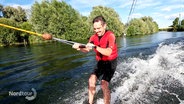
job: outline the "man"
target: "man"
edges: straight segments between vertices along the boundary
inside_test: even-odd
[[[118,53],[117,46],[115,42],[115,37],[114,33],[108,30],[106,30],[107,25],[105,20],[102,16],[98,16],[93,19],[93,26],[95,34],[91,36],[88,43],[84,49],[84,47],[80,48],[81,47],[80,44],[76,43],[72,47],[83,52],[88,52],[94,48],[95,53],[96,51],[96,56],[97,64],[94,70],[90,76],[89,79],[89,85],[88,89],[89,99],[89,104],[92,104],[93,102],[96,89],[96,85],[97,79],[101,76],[102,76],[101,83],[101,87],[103,92],[104,100],[104,104],[110,104],[110,99],[111,99],[109,87],[109,83],[115,71],[117,64],[117,60]]]

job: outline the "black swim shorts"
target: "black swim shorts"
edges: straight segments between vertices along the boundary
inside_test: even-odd
[[[100,76],[102,76],[102,80],[106,80],[104,81],[110,82],[111,78],[112,78],[114,73],[116,69],[117,63],[117,59],[115,59],[111,61],[98,61],[98,62],[93,72],[91,73],[94,74],[97,76],[98,80]]]

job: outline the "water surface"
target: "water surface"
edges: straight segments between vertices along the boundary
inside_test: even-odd
[[[55,42],[54,43],[40,44],[25,46],[0,47],[0,104],[22,104],[27,103],[36,104],[82,104],[87,98],[87,84],[88,78],[93,69],[94,65],[96,64],[94,51],[86,54],[70,48],[72,47],[61,43]],[[110,85],[112,98],[111,99],[111,104],[180,104],[184,103],[184,32],[160,32],[154,34],[136,37],[121,37],[117,38],[118,47],[119,51],[118,66]],[[23,96],[9,96],[10,91],[17,91],[31,92],[33,87],[37,93],[36,99],[29,101]],[[102,92],[98,81],[97,86],[97,92],[95,100],[96,104],[103,104]]]

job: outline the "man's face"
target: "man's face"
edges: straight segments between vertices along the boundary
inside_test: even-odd
[[[98,36],[102,36],[105,32],[106,28],[106,24],[102,24],[102,22],[100,21],[96,22],[95,21],[93,25],[94,31],[94,32],[98,34]]]

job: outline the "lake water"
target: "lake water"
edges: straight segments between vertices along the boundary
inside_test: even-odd
[[[26,46],[22,46],[0,47],[0,104],[82,104],[87,98],[88,78],[93,69],[93,68],[96,63],[95,58],[95,53],[91,52],[86,54],[75,50],[70,46],[57,42],[49,43]],[[111,95],[111,104],[184,104],[184,32],[159,32],[155,34],[137,37],[121,37],[117,38],[119,52],[118,65],[114,76],[110,83]],[[96,104],[103,104],[103,99],[102,92],[100,88],[100,83],[98,80],[97,87],[97,92],[95,99]]]

